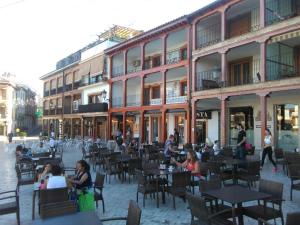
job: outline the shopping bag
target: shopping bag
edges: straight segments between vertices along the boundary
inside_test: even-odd
[[[92,192],[81,192],[78,198],[79,211],[82,212],[89,211],[93,211],[95,210],[95,206],[94,195]]]

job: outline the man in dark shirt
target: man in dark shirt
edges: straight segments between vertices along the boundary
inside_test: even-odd
[[[175,127],[174,132],[174,146],[178,146],[179,144],[179,133]]]
[[[239,132],[238,133],[237,144],[236,155],[235,155],[237,159],[245,160],[246,156],[245,143],[246,145],[246,133],[242,125],[238,123],[237,128]]]

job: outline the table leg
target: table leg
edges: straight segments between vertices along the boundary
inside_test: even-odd
[[[237,205],[238,211],[239,211],[238,220],[238,224],[240,225],[244,225],[243,215],[244,214],[240,213],[242,209],[242,204],[241,203]]]
[[[32,204],[32,220],[36,219],[35,218],[35,205],[36,191],[33,191]]]
[[[157,204],[157,208],[159,208],[159,178],[157,178],[156,181],[156,194],[157,196],[156,195]]]

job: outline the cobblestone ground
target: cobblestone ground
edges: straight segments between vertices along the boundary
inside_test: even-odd
[[[160,205],[160,208],[156,208],[156,201],[150,198],[146,199],[146,207],[142,209],[142,204],[140,203],[142,210],[142,225],[157,225],[162,224],[179,225],[188,225],[190,221],[190,213],[185,203],[180,199],[176,199],[176,210],[173,209],[171,196],[166,198],[166,205]],[[103,218],[115,216],[125,216],[127,212],[128,202],[131,199],[135,200],[136,196],[136,182],[132,181],[130,185],[126,182],[122,184],[120,181],[112,177],[111,184],[105,183],[104,194],[106,211],[103,215],[101,207],[96,210],[100,218]],[[14,168],[15,159],[13,154],[8,153],[4,151],[5,144],[0,142],[0,164],[2,167],[2,172],[0,186],[0,191],[11,190],[15,189],[16,185],[16,176]],[[278,181],[284,183],[284,197],[286,200],[283,204],[284,215],[285,213],[299,210],[300,204],[300,193],[296,191],[294,193],[294,198],[293,202],[289,201],[289,193],[290,183],[288,178],[280,171],[274,175],[271,171],[268,161],[262,173],[262,178]],[[32,202],[32,185],[27,186],[22,186],[20,190],[21,223],[23,225],[28,225],[32,224],[31,216]],[[81,152],[73,148],[72,152],[65,152],[63,161],[66,166],[74,166],[76,161],[81,158]],[[0,216],[0,225],[16,225],[16,218],[14,214]],[[245,219],[245,224],[248,225],[257,224],[257,222],[249,219]],[[107,222],[105,224],[111,225],[123,223],[111,223]],[[279,219],[276,224],[280,224]],[[95,175],[93,172],[93,178]]]

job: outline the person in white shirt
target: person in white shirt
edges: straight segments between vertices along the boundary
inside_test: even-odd
[[[49,189],[62,188],[67,187],[67,184],[66,179],[62,174],[61,168],[57,165],[53,165],[51,170],[52,174],[52,176],[47,179],[49,180],[46,180],[46,188]]]
[[[276,172],[277,170],[277,166],[272,157],[273,152],[272,149],[273,141],[271,132],[268,128],[265,130],[264,147],[262,155],[261,168],[262,170],[262,166],[263,167],[266,155],[268,155],[269,161],[273,164],[274,168],[273,167],[273,172]]]
[[[214,143],[213,147],[214,153],[214,155],[219,155],[221,150],[220,149],[218,140],[215,140]]]

